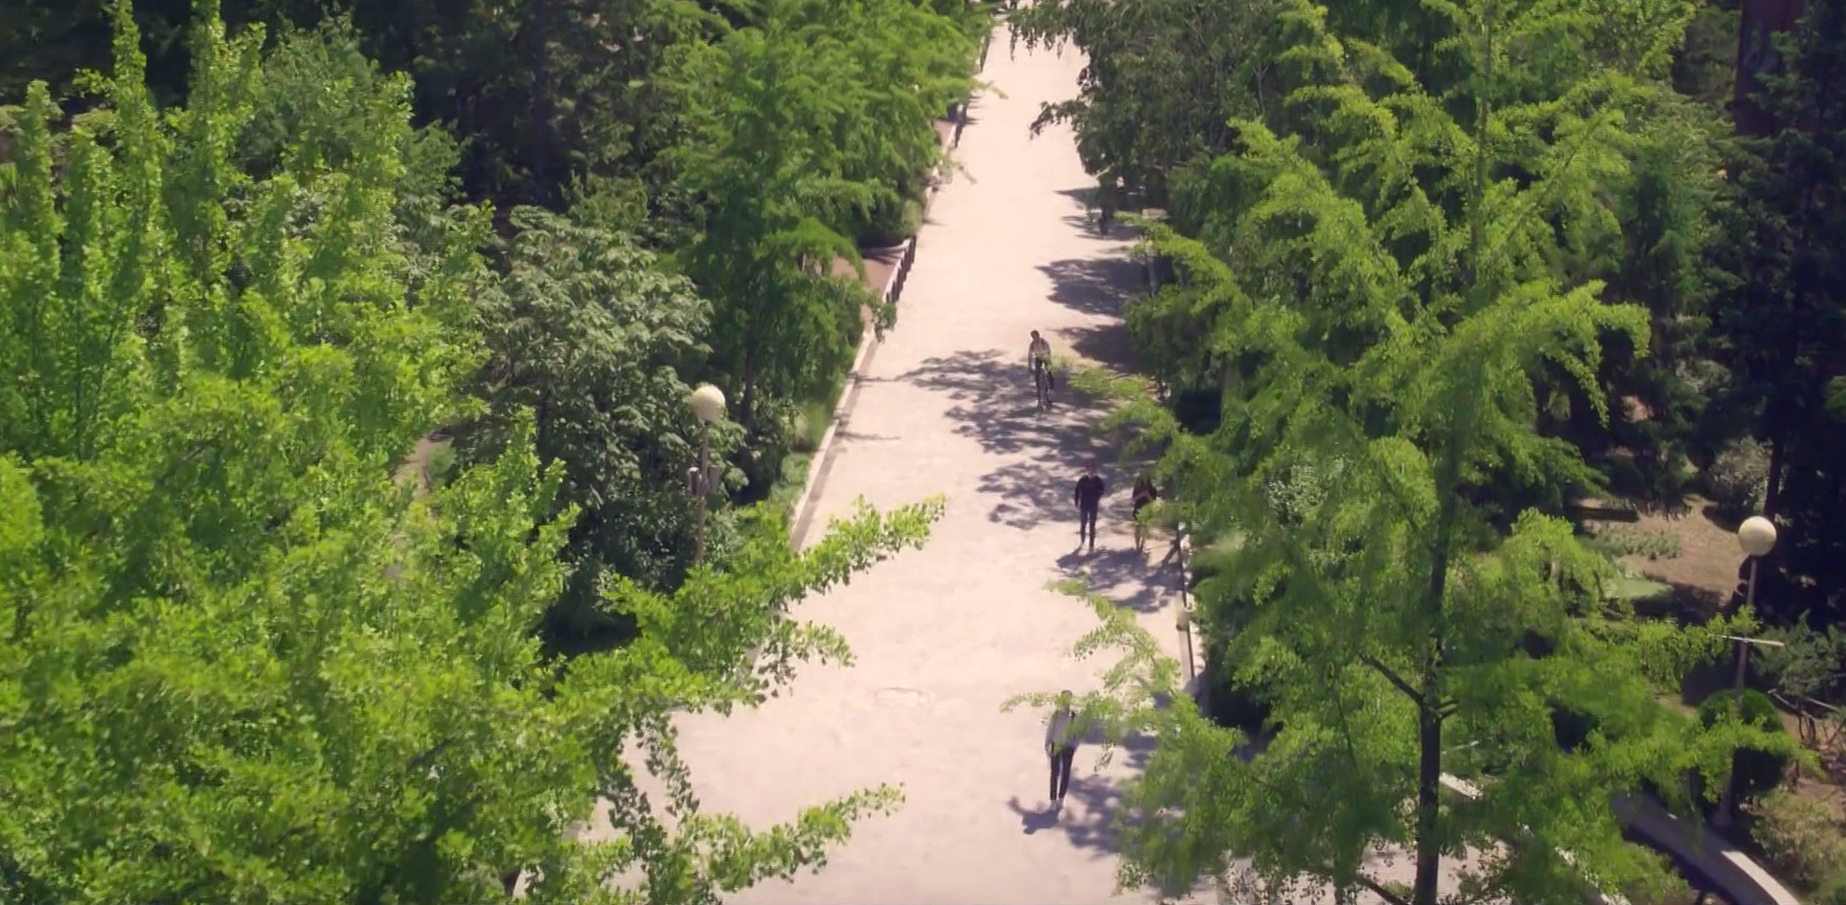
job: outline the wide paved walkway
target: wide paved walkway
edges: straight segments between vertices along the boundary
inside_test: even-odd
[[[956,156],[966,169],[936,196],[901,303],[899,325],[873,353],[858,400],[837,435],[837,454],[818,496],[815,531],[862,496],[882,509],[946,493],[948,509],[926,548],[886,562],[844,589],[804,604],[797,617],[832,625],[851,642],[856,666],[808,668],[785,697],[728,718],[703,715],[681,719],[680,744],[706,811],[732,813],[758,828],[792,818],[800,808],[883,782],[902,783],[907,800],[893,816],[867,819],[822,872],[736,894],[736,903],[898,905],[1086,905],[1143,898],[1112,896],[1116,860],[1107,829],[1118,783],[1136,766],[1133,752],[1122,751],[1099,773],[1096,748],[1081,749],[1062,817],[1047,815],[1041,713],[999,710],[1002,700],[1019,692],[1094,688],[1101,662],[1076,663],[1070,645],[1096,622],[1086,605],[1044,587],[1067,571],[1086,566],[1178,653],[1167,587],[1174,576],[1146,565],[1125,530],[1128,476],[1099,454],[1109,486],[1102,541],[1094,555],[1075,556],[1076,525],[1070,490],[1086,458],[1100,449],[1087,425],[1100,411],[1033,412],[1024,358],[1030,329],[1045,331],[1058,353],[1108,357],[1121,345],[1116,285],[1134,283],[1124,244],[1086,231],[1080,193],[1089,185],[1067,128],[1028,132],[1042,102],[1072,97],[1083,60],[1076,52],[1010,55],[1005,30],[996,34],[983,76],[1001,91],[977,98]]]

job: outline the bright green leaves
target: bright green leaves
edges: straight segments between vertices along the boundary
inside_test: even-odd
[[[942,507],[935,499],[884,515],[862,508],[851,518],[834,524],[827,537],[803,553],[790,550],[783,521],[763,509],[747,525],[745,545],[723,571],[699,568],[671,596],[657,595],[619,578],[610,592],[611,602],[636,618],[642,630],[635,641],[619,649],[578,658],[561,684],[557,706],[570,712],[592,753],[630,746],[633,758],[599,758],[597,788],[620,842],[601,853],[613,863],[643,870],[648,901],[717,903],[719,893],[824,864],[826,848],[847,838],[855,819],[892,808],[899,798],[892,788],[873,789],[806,810],[791,823],[754,832],[728,816],[700,815],[685,766],[673,748],[670,712],[754,706],[786,684],[799,661],[848,659],[843,640],[827,627],[793,622],[788,611],[803,596],[849,580],[852,573],[921,543]],[[571,876],[545,877],[534,890],[540,901],[570,902]],[[654,779],[644,783],[632,765],[643,759]]]
[[[848,582],[852,576],[905,549],[919,545],[943,509],[938,499],[881,515],[862,505],[851,518],[834,522],[825,538],[798,554],[788,550],[786,523],[762,510],[745,522],[744,542],[720,571],[699,568],[670,599],[649,596],[624,579],[607,592],[612,603],[636,618],[643,636],[670,649],[694,671],[712,675],[750,675],[744,689],[761,695],[792,679],[796,664],[813,659],[849,661],[844,640],[824,626],[795,623],[788,618],[789,609],[803,597]],[[747,668],[740,657],[753,657]]]
[[[756,429],[765,404],[823,397],[847,366],[863,326],[861,309],[885,307],[856,281],[832,276],[834,259],[858,260],[854,228],[875,205],[903,202],[940,154],[931,121],[971,87],[967,72],[976,47],[958,23],[905,0],[867,0],[847,4],[773,0],[762,9],[760,26],[736,31],[713,45],[691,49],[682,76],[697,102],[687,117],[696,137],[678,152],[686,189],[697,196],[704,217],[694,242],[682,252],[686,270],[716,305],[712,346],[740,408],[737,420]]]
[[[149,263],[161,244],[149,221],[159,215],[158,200],[146,187],[132,183],[138,151],[106,152],[81,127],[64,142],[54,142],[51,132],[52,105],[42,89],[34,89],[22,119],[18,155],[2,169],[15,194],[5,215],[4,264],[0,264],[0,296],[6,313],[0,315],[0,354],[17,368],[0,395],[0,437],[23,456],[89,456],[107,439],[110,422],[126,415],[143,370],[141,339],[133,328],[147,301]],[[63,181],[54,178],[54,161],[62,144],[70,166]],[[118,127],[119,142],[131,147],[145,136]]]
[[[837,635],[789,619],[794,603],[922,540],[939,508],[928,504],[884,516],[862,511],[808,554],[790,551],[781,524],[765,517],[725,570],[702,569],[671,599],[623,582],[616,603],[645,624],[632,646],[561,663],[546,657],[534,633],[583,559],[614,559],[606,538],[572,532],[582,510],[671,551],[686,521],[681,479],[691,443],[679,368],[698,353],[706,306],[625,237],[522,211],[508,278],[498,281],[477,251],[488,235],[485,211],[443,209],[441,148],[411,127],[402,79],[384,79],[322,36],[292,36],[277,56],[258,58],[259,34],[226,41],[211,2],[199,4],[194,94],[186,107],[158,113],[148,101],[132,16],[118,7],[118,67],[103,87],[109,109],[62,129],[43,89],[34,91],[0,181],[0,754],[0,898],[39,902],[464,903],[505,900],[504,877],[528,871],[531,902],[716,902],[718,892],[818,863],[855,818],[893,803],[888,789],[821,806],[763,833],[699,813],[671,744],[673,711],[755,704],[806,658],[846,655]],[[398,474],[420,437],[484,411],[493,439],[447,483],[424,488]],[[614,803],[616,843],[578,841],[599,796]],[[487,400],[464,393],[491,348]],[[282,88],[316,84],[315,66],[335,90],[305,98]],[[639,873],[646,893],[605,888]]]
[[[560,498],[580,508],[567,554],[578,572],[565,603],[576,615],[599,605],[597,587],[611,569],[647,587],[669,587],[686,571],[694,501],[685,484],[686,469],[697,461],[698,428],[685,401],[690,390],[683,376],[695,371],[707,351],[700,338],[709,330],[710,304],[696,295],[689,280],[665,272],[663,263],[627,236],[530,208],[517,208],[509,220],[518,231],[509,248],[506,277],[480,300],[492,356],[479,375],[476,392],[489,403],[486,413],[457,430],[456,445],[464,461],[489,460],[508,447],[511,427],[524,409],[537,413],[539,455],[560,468]],[[712,454],[721,462],[737,443],[733,428],[715,427]]]
[[[1270,891],[1296,884],[1366,885],[1372,848],[1395,845],[1416,863],[1418,905],[1434,905],[1439,875],[1456,869],[1462,852],[1488,853],[1468,883],[1489,896],[1540,902],[1577,888],[1586,872],[1613,889],[1635,892],[1662,879],[1658,860],[1623,843],[1610,801],[1649,780],[1674,789],[1682,769],[1709,766],[1723,743],[1661,707],[1654,697],[1692,662],[1715,653],[1724,621],[1697,629],[1639,623],[1601,598],[1610,570],[1556,517],[1565,489],[1599,483],[1573,444],[1544,433],[1544,400],[1561,389],[1586,397],[1605,422],[1602,345],[1613,340],[1644,356],[1653,332],[1647,310],[1613,301],[1598,269],[1575,265],[1624,238],[1624,204],[1642,150],[1632,117],[1661,108],[1654,87],[1636,78],[1659,64],[1657,48],[1677,46],[1684,4],[1631,5],[1619,21],[1647,34],[1604,44],[1587,9],[1543,3],[1442,3],[1406,8],[1289,2],[1273,19],[1275,78],[1232,123],[1228,152],[1173,178],[1172,227],[1150,227],[1150,250],[1173,261],[1181,281],[1130,307],[1129,324],[1176,390],[1222,398],[1216,430],[1191,435],[1171,416],[1141,412],[1200,548],[1199,610],[1222,690],[1268,708],[1244,727],[1266,737],[1244,765],[1213,767],[1201,763],[1227,736],[1189,712],[1153,713],[1115,676],[1091,709],[1117,724],[1157,727],[1160,751],[1131,799],[1147,813],[1169,814],[1128,832],[1126,879],[1190,886],[1203,870],[1223,880],[1240,858]],[[1122,646],[1123,667],[1166,694],[1178,683],[1157,675],[1145,636],[1113,617],[1079,648]],[[1553,724],[1563,712],[1594,725],[1588,744],[1561,747]],[[1205,792],[1161,771],[1180,768],[1236,774]],[[1442,805],[1445,772],[1481,787],[1478,800]],[[1415,21],[1441,26],[1436,34],[1406,34]]]

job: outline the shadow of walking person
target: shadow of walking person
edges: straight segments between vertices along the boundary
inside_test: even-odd
[[[1023,833],[1029,835],[1055,827],[1059,821],[1061,808],[1028,808],[1018,797],[1013,796],[1007,805],[1021,818]]]

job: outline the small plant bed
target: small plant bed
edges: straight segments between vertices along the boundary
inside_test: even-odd
[[[770,491],[768,502],[773,508],[786,516],[792,525],[800,514],[795,509],[805,489],[807,475],[813,460],[811,453],[794,452],[790,454],[783,460],[780,478]]]
[[[1737,587],[1739,570],[1743,557],[1732,529],[1707,516],[1710,507],[1703,499],[1691,498],[1688,506],[1672,513],[1630,506],[1624,501],[1585,501],[1576,507],[1583,530],[1590,536],[1592,545],[1606,553],[1634,580],[1657,583],[1666,589],[1650,586],[1646,595],[1630,593],[1620,595],[1635,600],[1638,612],[1661,616],[1671,614],[1688,621],[1701,622],[1716,613]],[[1599,510],[1632,513],[1608,520],[1588,515],[1589,502],[1595,502]]]

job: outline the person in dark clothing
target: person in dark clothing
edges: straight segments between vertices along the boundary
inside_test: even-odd
[[[1135,526],[1135,536],[1137,550],[1144,548],[1146,528],[1141,519],[1141,511],[1159,498],[1151,477],[1144,473],[1136,481],[1131,496]]]
[[[1080,520],[1079,547],[1083,547],[1086,537],[1090,551],[1094,551],[1097,517],[1101,500],[1105,492],[1105,486],[1093,463],[1086,467],[1084,474],[1077,481],[1074,488],[1074,500],[1079,512]]]
[[[1077,743],[1075,735],[1075,713],[1071,706],[1072,692],[1065,691],[1060,693],[1056,707],[1048,721],[1045,739],[1045,751],[1050,763],[1050,788],[1049,797],[1054,808],[1059,807],[1067,791]]]
[[[1140,511],[1159,497],[1154,484],[1150,477],[1144,473],[1138,477],[1132,491],[1132,502],[1134,514],[1138,517]]]

